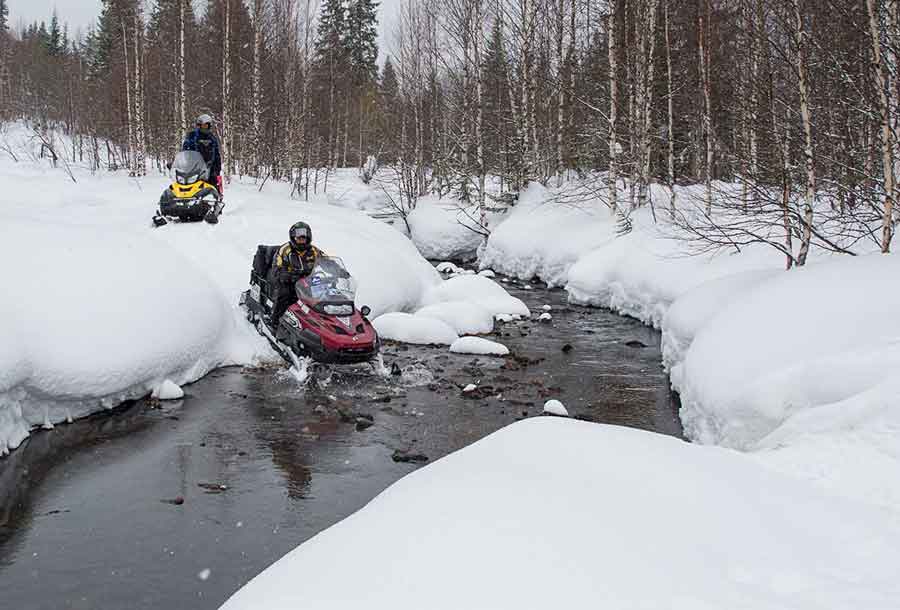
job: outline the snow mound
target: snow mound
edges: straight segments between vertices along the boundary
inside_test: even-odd
[[[465,301],[476,304],[489,311],[492,315],[501,314],[513,314],[529,316],[530,312],[525,304],[519,299],[512,296],[501,286],[491,279],[477,275],[460,275],[446,280],[430,289],[423,298],[426,305],[458,301]]]
[[[180,386],[169,379],[166,379],[151,392],[151,397],[161,400],[176,400],[184,397],[184,391]]]
[[[884,279],[900,272],[900,257],[871,255],[852,259],[831,261],[784,273],[747,293],[711,320],[698,333],[673,379],[678,379],[685,429],[693,439],[748,449],[795,414],[807,409],[841,401],[880,385],[886,380],[884,372],[900,364],[900,289],[884,286]],[[835,291],[834,280],[841,277],[840,289]]]
[[[516,206],[509,212],[509,216],[492,231],[479,262],[482,267],[489,267],[498,272],[526,280],[536,276],[541,277],[551,286],[566,285],[568,269],[581,255],[616,238],[615,225],[607,208],[592,201],[573,203],[570,199],[555,201],[554,194],[538,184],[533,183],[522,193]]]
[[[419,200],[416,207],[407,217],[412,241],[423,256],[428,259],[447,259],[464,260],[474,258],[477,249],[484,241],[483,236],[466,227],[475,225],[457,205],[440,203],[429,197]]]
[[[494,278],[496,275],[494,271],[490,269],[483,269],[477,272],[477,274],[488,278]]]
[[[479,337],[461,337],[454,342],[450,347],[450,351],[454,353],[465,354],[491,355],[498,356],[505,356],[509,354],[509,349],[502,344]]]
[[[543,407],[543,412],[552,415],[567,417],[569,416],[569,414],[563,403],[555,399],[547,400]]]
[[[452,262],[448,261],[444,261],[436,265],[436,270],[441,273],[446,274],[456,274],[460,273],[464,270],[459,267]]]
[[[546,312],[541,314],[538,317],[538,321],[548,323],[552,321],[552,315]]]
[[[457,340],[458,336],[455,330],[446,323],[438,319],[430,317],[413,315],[401,312],[394,312],[381,315],[371,322],[381,338],[408,343],[429,345],[431,344],[450,345]]]
[[[704,283],[680,296],[668,309],[662,321],[662,351],[664,367],[669,371],[683,359],[684,354],[697,332],[720,312],[726,310],[728,305],[743,298],[744,294],[767,280],[776,276],[780,272],[773,270],[739,272]]]
[[[885,526],[875,510],[857,507],[809,485],[765,467],[734,451],[692,445],[672,438],[637,430],[549,417],[521,421],[402,478],[352,516],[308,540],[244,586],[222,606],[222,610],[318,608],[343,609],[419,608],[425,598],[431,610],[554,608],[582,610],[601,608],[790,608],[798,610],[895,609],[900,589],[895,573],[900,557],[900,530]],[[447,586],[447,574],[465,586]]]
[[[458,335],[481,334],[492,332],[494,325],[494,318],[490,311],[477,304],[463,301],[450,301],[427,306],[418,310],[414,315],[441,320],[453,328]]]

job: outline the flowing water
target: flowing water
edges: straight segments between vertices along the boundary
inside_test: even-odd
[[[513,356],[502,359],[450,354],[446,349],[386,344],[383,361],[396,374],[376,375],[368,371],[315,370],[313,382],[303,389],[282,369],[220,369],[187,388],[184,400],[156,405],[144,400],[49,431],[39,431],[0,463],[0,593],[4,607],[37,609],[138,608],[216,608],[233,592],[285,553],[353,512],[406,473],[465,446],[517,420],[540,415],[545,399],[558,398],[576,418],[681,436],[676,403],[660,365],[659,334],[635,321],[601,310],[568,306],[564,292],[512,281],[505,286],[537,313],[550,304],[552,322],[520,321],[499,325],[494,338],[508,346]],[[470,382],[478,385],[476,392],[461,392]]]

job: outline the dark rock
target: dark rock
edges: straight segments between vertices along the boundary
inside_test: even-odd
[[[571,344],[566,344],[562,346],[561,350],[563,353],[567,353],[571,352],[574,348]]]
[[[163,499],[159,502],[175,505],[180,505],[184,504],[185,499],[181,496],[178,496],[172,499]]]
[[[640,349],[648,347],[647,345],[642,342],[638,340],[631,340],[627,342],[626,341],[625,345],[631,348],[635,348]]]
[[[393,398],[389,395],[383,395],[385,396],[380,396],[375,398],[371,400],[371,402],[376,403],[390,403],[392,399]]]
[[[207,483],[198,483],[198,487],[204,488],[205,493],[212,494],[218,494],[228,490],[228,486],[223,484]]]
[[[363,431],[374,425],[374,421],[370,418],[368,419],[364,417],[357,417],[356,422],[356,431]]]
[[[395,450],[392,455],[393,461],[403,463],[422,463],[426,462],[430,459],[423,454],[404,452],[406,451]]]
[[[391,375],[395,376],[399,376],[403,373],[401,369],[397,363],[392,363],[391,370]]]

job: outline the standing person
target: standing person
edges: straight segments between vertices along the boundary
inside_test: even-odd
[[[221,158],[219,142],[213,132],[213,120],[210,115],[204,113],[197,118],[195,129],[188,133],[182,145],[182,151],[196,151],[201,153],[209,170],[209,182],[215,185],[221,195],[223,191],[223,182],[221,174]]]

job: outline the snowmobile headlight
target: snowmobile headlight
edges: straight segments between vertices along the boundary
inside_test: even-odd
[[[349,304],[326,304],[323,308],[324,312],[329,315],[338,316],[348,316],[352,315],[353,311],[353,306]]]

